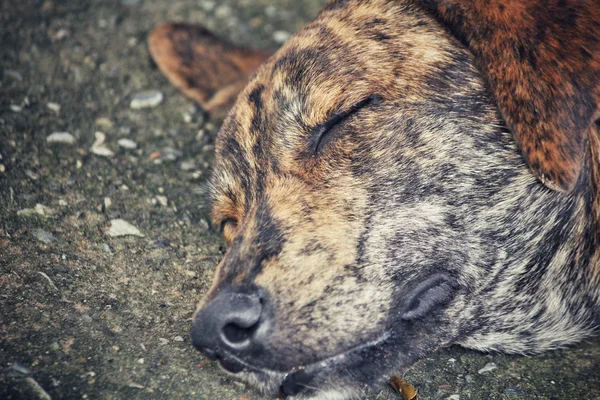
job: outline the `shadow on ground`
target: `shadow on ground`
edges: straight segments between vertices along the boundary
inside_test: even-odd
[[[151,27],[166,20],[202,21],[206,26],[239,43],[274,49],[320,9],[322,0],[171,1],[117,0],[64,1],[54,0],[0,1],[0,268],[0,399],[44,398],[46,392],[54,399],[192,398],[209,399],[266,399],[250,388],[230,378],[192,349],[188,335],[194,304],[207,289],[224,245],[208,224],[206,180],[211,163],[213,139],[218,126],[168,84],[150,61],[144,40]],[[457,348],[441,351],[411,367],[403,376],[420,389],[421,399],[600,399],[600,339],[576,347],[530,358],[482,354]],[[158,106],[140,110],[130,108],[131,99],[142,90],[159,90],[165,98]],[[111,237],[115,219],[123,219],[139,230],[139,236]],[[368,399],[399,399],[389,388],[376,389]],[[478,372],[488,364],[488,372]]]

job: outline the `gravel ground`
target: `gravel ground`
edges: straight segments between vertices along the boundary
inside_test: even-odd
[[[144,42],[151,27],[166,20],[198,21],[236,42],[273,49],[318,12],[323,0],[168,1],[148,0],[0,0],[0,399],[58,399],[189,398],[210,399],[268,399],[230,378],[192,349],[188,334],[195,303],[210,284],[213,271],[222,253],[223,242],[209,226],[205,181],[212,161],[212,145],[219,122],[207,120],[202,112],[167,83],[150,61]],[[534,357],[489,355],[457,348],[440,351],[412,366],[403,376],[420,390],[420,399],[600,399],[600,338],[576,346]],[[389,388],[374,391],[368,399],[399,399]]]

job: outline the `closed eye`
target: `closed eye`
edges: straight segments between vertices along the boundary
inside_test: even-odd
[[[336,127],[360,110],[372,104],[377,104],[382,100],[381,96],[375,94],[368,97],[355,104],[347,110],[335,113],[324,123],[314,128],[311,133],[311,137],[309,145],[310,154],[316,155],[320,154],[325,145],[335,136],[333,134]]]

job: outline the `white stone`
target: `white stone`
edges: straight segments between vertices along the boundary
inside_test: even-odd
[[[188,161],[183,161],[180,165],[181,170],[186,171],[192,171],[196,169],[197,169],[196,163],[192,160],[186,160]]]
[[[55,212],[50,208],[48,207],[38,203],[35,207],[34,209],[36,212],[37,213],[42,216],[48,216],[53,214]]]
[[[38,203],[34,208],[27,208],[17,211],[17,215],[27,217],[31,216],[36,215],[36,214],[44,217],[52,215],[55,212],[50,208]]]
[[[160,196],[156,196],[156,199],[161,206],[166,207],[168,206],[168,198],[166,196],[162,196],[158,195]]]
[[[130,106],[133,109],[137,109],[150,108],[158,106],[163,100],[164,96],[160,91],[156,90],[148,90],[137,93],[131,101]]]
[[[483,374],[487,372],[490,372],[498,368],[496,364],[494,363],[487,363],[484,367],[478,370],[478,374]]]
[[[112,237],[132,236],[145,237],[139,230],[139,229],[132,225],[128,222],[122,219],[115,219],[110,221],[111,225],[107,233],[108,235]]]
[[[76,138],[71,134],[67,132],[53,132],[53,133],[49,135],[45,140],[49,143],[60,143],[65,144],[72,145],[76,143]]]
[[[32,233],[35,238],[42,242],[47,244],[52,242],[56,240],[56,239],[51,233],[41,229],[35,229]]]
[[[118,145],[123,148],[126,149],[132,150],[137,148],[137,143],[130,139],[124,138],[122,138],[118,140]]]
[[[58,114],[59,113],[61,108],[60,104],[52,102],[48,102],[50,103],[47,103],[47,107],[51,110]]]
[[[278,30],[273,33],[273,40],[277,43],[282,44],[287,41],[290,37],[291,35],[292,34],[286,31]]]
[[[56,33],[55,38],[55,39],[60,40],[67,38],[69,35],[69,31],[65,29],[61,29]]]
[[[93,153],[97,155],[106,157],[110,157],[114,156],[114,152],[106,147],[104,143],[106,139],[106,135],[101,132],[95,132],[95,141],[90,150]]]

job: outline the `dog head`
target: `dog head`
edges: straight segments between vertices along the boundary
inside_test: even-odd
[[[435,19],[447,16],[432,3],[373,1],[336,1],[329,4],[315,21],[293,36],[275,55],[267,59],[266,53],[244,53],[228,44],[227,51],[237,57],[263,61],[235,67],[219,85],[229,87],[223,92],[207,90],[180,70],[185,55],[193,59],[207,53],[206,34],[184,24],[165,26],[151,38],[151,48],[162,69],[178,78],[172,80],[206,104],[216,96],[223,105],[238,94],[229,83],[249,82],[228,114],[216,142],[216,158],[212,180],[213,219],[230,245],[217,270],[213,286],[198,308],[192,335],[195,345],[227,370],[269,391],[279,391],[298,397],[344,398],[363,390],[362,386],[386,379],[386,372],[403,366],[440,347],[463,339],[481,324],[481,294],[510,239],[506,231],[540,218],[540,214],[572,203],[572,198],[548,190],[534,177],[520,153],[510,130],[504,127],[502,101],[489,88],[486,73],[477,68],[485,52],[456,39]],[[525,159],[557,173],[542,172],[558,187],[576,191],[588,185],[590,173],[575,173],[565,160],[548,164],[531,157]],[[178,37],[193,37],[196,44],[184,52],[177,50]],[[577,152],[576,157],[586,158],[583,143]],[[160,62],[161,57],[170,59],[172,67]],[[541,142],[551,147],[552,136]],[[562,166],[574,174],[560,174]]]

